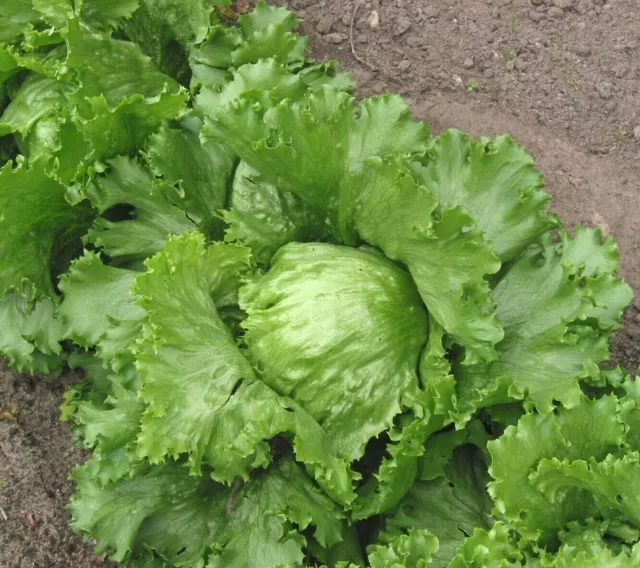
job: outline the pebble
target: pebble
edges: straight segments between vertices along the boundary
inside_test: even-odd
[[[491,79],[494,75],[494,73],[493,69],[487,68],[483,73],[484,77],[489,79],[490,77]]]
[[[548,11],[548,13],[549,17],[554,18],[559,18],[563,16],[564,15],[564,11],[563,9],[556,6],[552,6]]]
[[[607,81],[598,81],[596,84],[596,89],[601,99],[607,100],[613,96],[612,88],[612,84]]]
[[[439,9],[434,6],[430,6],[423,10],[423,12],[425,17],[429,19],[433,19],[438,18],[439,14]]]
[[[473,67],[474,65],[474,61],[470,58],[466,58],[463,62],[463,66],[467,69],[469,69]]]
[[[347,38],[346,34],[340,33],[329,33],[331,34],[327,34],[324,38],[327,43],[332,44],[336,44],[336,45],[344,42]]]
[[[589,46],[578,46],[575,51],[578,56],[581,57],[587,57],[591,54],[592,50]]]
[[[514,68],[519,71],[524,71],[527,69],[528,65],[522,58],[518,57],[516,57],[513,62],[514,64]]]
[[[407,18],[401,18],[397,23],[394,29],[394,36],[399,36],[404,34],[410,29],[412,25],[411,21]]]
[[[402,72],[406,71],[410,68],[411,64],[410,61],[405,59],[400,62],[397,66],[398,70]]]
[[[573,7],[573,0],[554,0],[554,7],[557,7],[565,10],[570,9]]]
[[[636,140],[640,140],[640,125],[638,126],[636,126],[633,130],[633,135]]]
[[[532,21],[536,22],[540,22],[544,17],[544,13],[537,12],[533,10],[529,12],[529,17]]]
[[[321,19],[316,26],[316,30],[319,34],[324,35],[328,34],[332,28],[334,23],[333,18],[329,16],[326,16]]]

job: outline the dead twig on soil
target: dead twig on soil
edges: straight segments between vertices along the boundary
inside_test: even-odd
[[[8,521],[8,518],[3,508],[1,506],[0,509],[0,513],[5,522]]]
[[[355,47],[353,38],[354,26],[355,20],[359,9],[364,2],[364,0],[358,0],[354,8],[351,19],[349,36],[351,51],[353,56],[356,60],[370,69],[370,70],[375,71],[377,70],[375,66],[370,63],[357,54]]]

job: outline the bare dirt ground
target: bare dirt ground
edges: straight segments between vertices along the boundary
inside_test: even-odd
[[[622,274],[639,293],[640,285],[640,0],[373,0],[362,2],[339,0],[294,0],[282,3],[295,9],[305,20],[303,31],[309,36],[312,56],[339,59],[358,81],[358,96],[390,91],[404,93],[418,118],[426,121],[435,133],[454,126],[476,136],[509,133],[534,155],[553,197],[552,206],[566,222],[600,227],[619,241],[622,254]],[[92,568],[109,564],[91,556],[91,548],[69,530],[65,506],[72,489],[67,480],[68,470],[83,457],[73,446],[67,428],[56,420],[65,384],[17,375],[0,366],[0,403],[16,420],[0,420],[0,568]],[[612,358],[634,371],[640,362],[640,302],[637,298],[626,315],[626,327],[616,338]]]

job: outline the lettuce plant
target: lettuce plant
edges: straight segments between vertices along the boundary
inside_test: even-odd
[[[433,137],[395,94],[354,101],[350,79],[329,62],[317,64],[305,58],[306,40],[293,32],[299,21],[291,12],[262,3],[242,16],[216,2],[200,0],[42,1],[8,0],[9,17],[0,24],[0,161],[0,351],[17,370],[55,374],[67,367],[84,369],[84,379],[67,393],[62,412],[78,443],[94,454],[71,474],[77,488],[70,505],[73,527],[95,540],[95,549],[123,566],[224,568],[327,567],[420,568],[638,566],[640,559],[640,503],[633,489],[640,481],[640,400],[636,383],[620,369],[600,369],[632,291],[617,275],[618,248],[612,239],[584,226],[569,230],[546,208],[549,198],[531,157],[507,136],[475,140],[454,129]]]

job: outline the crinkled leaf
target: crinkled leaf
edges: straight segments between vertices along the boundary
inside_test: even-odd
[[[34,301],[29,285],[22,290],[9,292],[0,298],[0,352],[14,369],[21,372],[58,374],[66,358],[59,343],[63,338],[61,324],[55,316],[55,305],[49,297]]]
[[[588,368],[608,358],[607,341],[612,329],[620,326],[622,311],[632,297],[630,287],[610,274],[617,265],[617,249],[610,239],[603,243],[595,230],[578,227],[574,238],[563,233],[560,245],[549,234],[541,245],[532,247],[514,263],[492,292],[497,316],[504,326],[505,337],[498,347],[499,359],[486,365],[458,365],[456,371],[459,387],[459,397],[467,403],[486,405],[495,402],[506,402],[510,397],[530,399],[541,412],[549,412],[555,399],[569,408],[579,402],[580,394],[577,378],[587,374]],[[608,282],[603,290],[602,281]]]
[[[432,565],[432,557],[439,548],[438,539],[426,530],[409,529],[408,534],[396,535],[386,546],[378,545],[368,548],[368,557],[370,568],[424,568]]]
[[[543,233],[556,227],[558,222],[554,215],[545,215],[544,210],[550,196],[538,190],[544,185],[542,174],[535,170],[533,159],[507,136],[501,136],[491,139],[472,140],[458,130],[449,130],[434,140],[422,164],[415,162],[412,168],[418,179],[428,190],[437,201],[439,210],[461,207],[468,211],[491,243],[494,252],[502,261],[511,260]]]
[[[28,25],[37,22],[39,15],[34,9],[32,4],[32,0],[3,0],[2,5],[2,16],[0,19],[0,43],[11,43],[20,38],[23,34]]]
[[[458,550],[457,554],[446,568],[508,568],[522,565],[523,555],[516,542],[510,532],[509,526],[502,523],[497,523],[490,529],[476,528],[473,534],[465,540]]]
[[[86,251],[84,256],[73,263],[69,271],[61,278],[60,289],[64,294],[64,299],[58,309],[58,313],[64,324],[65,336],[84,347],[95,346],[111,325],[111,319],[139,321],[145,312],[133,302],[130,292],[136,273],[132,271],[104,265],[98,255]]]
[[[554,415],[527,414],[521,419],[517,427],[510,426],[499,439],[488,443],[488,449],[492,456],[491,475],[494,479],[488,486],[498,509],[526,538],[541,538],[543,543],[554,542],[559,531],[572,521],[583,521],[596,515],[601,511],[592,489],[567,486],[563,492],[550,498],[536,486],[531,476],[540,466],[541,462],[552,460],[566,460],[577,468],[588,468],[591,461],[602,462],[610,453],[617,454],[624,439],[625,429],[619,414],[620,410],[617,398],[611,394],[596,400],[582,398],[577,406],[570,409],[559,408]]]
[[[396,511],[386,517],[384,539],[388,539],[401,532],[413,529],[425,530],[438,537],[439,549],[434,553],[432,562],[429,566],[446,568],[466,538],[472,534],[477,527],[488,530],[492,527],[491,511],[493,505],[486,490],[486,484],[488,480],[487,468],[482,452],[474,445],[465,445],[456,450],[450,463],[446,469],[446,476],[430,481],[417,481],[401,502]]]
[[[45,116],[53,114],[68,104],[66,97],[73,89],[72,85],[68,82],[32,73],[24,81],[6,109],[0,120],[0,135],[12,132],[27,135],[36,122]]]
[[[0,232],[2,236],[0,243],[0,295],[11,288],[20,288],[23,280],[33,283],[35,296],[55,296],[55,283],[52,279],[51,266],[55,259],[55,254],[60,251],[59,243],[74,242],[75,235],[84,230],[90,221],[91,215],[89,208],[83,204],[73,207],[65,199],[66,188],[46,175],[42,160],[27,167],[21,163],[13,170],[11,162],[0,170]]]
[[[202,461],[214,467],[212,474],[216,480],[231,482],[236,476],[247,477],[251,468],[264,467],[271,462],[271,454],[267,441],[284,432],[294,434],[294,450],[298,459],[312,466],[319,482],[330,486],[329,491],[345,501],[352,499],[347,464],[332,457],[330,447],[321,428],[304,412],[256,379],[254,370],[237,346],[234,338],[220,316],[220,311],[236,303],[237,291],[243,279],[250,274],[250,250],[238,245],[215,243],[205,250],[203,236],[197,232],[167,241],[164,251],[147,261],[148,272],[138,278],[134,290],[140,297],[139,303],[148,312],[143,337],[138,348],[137,363],[144,385],[140,395],[148,405],[144,416],[138,451],[153,462],[163,461],[166,456],[177,456],[186,452],[194,471],[200,471]]]
[[[305,538],[297,531],[313,527],[315,538],[325,546],[331,546],[340,540],[341,526],[340,515],[333,504],[314,487],[310,479],[291,461],[285,460],[277,466],[258,474],[242,487],[229,488],[212,481],[208,476],[192,477],[184,466],[175,464],[148,467],[132,479],[123,479],[111,487],[103,488],[92,479],[86,466],[75,469],[73,477],[79,487],[71,503],[74,527],[96,536],[96,553],[108,552],[114,561],[146,557],[150,548],[175,567],[197,566],[209,548],[213,547],[208,566],[212,568],[270,568],[281,565],[292,565],[302,561]]]
[[[225,240],[238,242],[250,248],[255,259],[260,263],[268,264],[273,256],[280,247],[290,242],[302,242],[323,241],[329,238],[326,216],[320,211],[308,205],[295,194],[288,192],[281,192],[271,184],[262,180],[262,175],[242,161],[235,170],[229,208],[223,212],[223,218],[228,224]]]
[[[466,361],[491,360],[495,358],[495,344],[502,339],[503,334],[499,323],[496,319],[492,302],[488,298],[489,288],[484,276],[497,272],[500,264],[471,217],[460,208],[447,209],[435,217],[437,202],[423,186],[417,184],[408,171],[403,169],[403,160],[369,160],[367,174],[362,176],[361,191],[356,217],[356,226],[361,237],[370,244],[379,246],[387,257],[405,264],[408,268],[424,302],[432,317],[464,348]]]
[[[353,244],[355,239],[351,219],[360,184],[355,178],[366,169],[366,160],[371,157],[401,153],[420,152],[426,148],[428,131],[424,125],[411,120],[409,109],[401,98],[389,95],[365,100],[357,107],[350,95],[333,87],[325,86],[300,98],[281,100],[282,95],[275,89],[259,94],[252,89],[256,86],[267,88],[283,75],[283,69],[272,61],[263,61],[253,65],[242,66],[234,75],[234,80],[218,94],[204,88],[198,100],[200,107],[211,115],[203,132],[207,136],[214,136],[228,143],[239,156],[262,175],[265,181],[272,183],[280,190],[294,192],[310,204],[326,212],[333,222],[336,234],[347,244]]]
[[[200,122],[195,118],[183,122],[180,128],[163,128],[149,139],[147,155],[150,163],[157,175],[163,176],[165,182],[178,185],[183,194],[182,201],[190,218],[196,221],[200,230],[208,236],[212,236],[220,232],[220,223],[218,211],[226,206],[228,189],[230,185],[235,163],[233,154],[222,144],[214,142],[201,143],[199,138]]]
[[[125,157],[117,157],[109,162],[111,170],[103,177],[97,178],[93,184],[85,190],[88,198],[101,215],[95,220],[86,240],[96,245],[120,264],[143,260],[161,249],[165,241],[170,235],[179,234],[194,228],[194,224],[177,204],[180,203],[179,193],[171,186],[155,181],[151,172],[136,161]],[[110,220],[110,211],[116,214],[116,220]],[[134,210],[128,213],[127,207]]]

